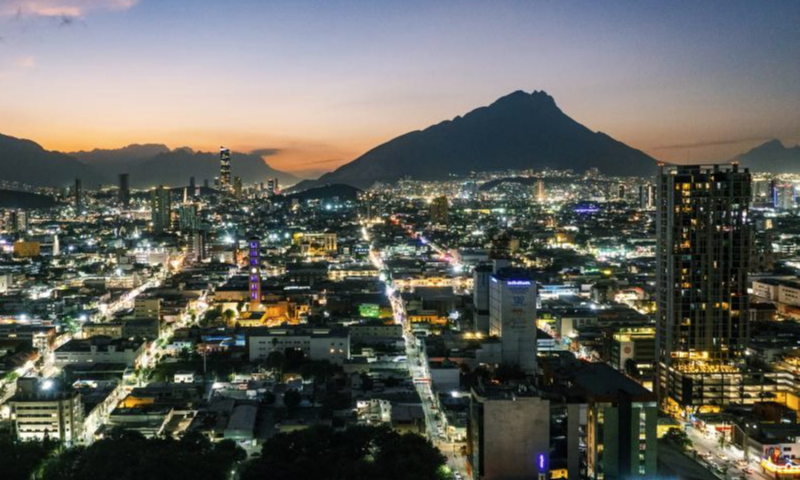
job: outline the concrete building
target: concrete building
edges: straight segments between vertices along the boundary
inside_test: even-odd
[[[64,387],[55,381],[26,377],[17,380],[17,391],[9,402],[14,429],[17,438],[21,440],[35,440],[40,441],[47,438],[64,442],[68,444],[80,441],[83,428],[83,411],[80,394],[76,391]]]
[[[586,432],[587,454],[587,471],[589,479],[600,480],[650,478],[656,475],[658,407],[655,394],[603,363],[585,363],[573,376],[573,386],[585,397],[587,404],[587,425]]]
[[[630,327],[628,328],[620,328],[612,337],[610,362],[612,366],[619,371],[625,372],[628,361],[632,361],[642,375],[647,376],[653,372],[655,361],[655,329],[650,327]]]
[[[151,220],[154,232],[162,232],[171,229],[172,225],[171,208],[171,190],[162,185],[151,190]]]
[[[794,184],[790,183],[780,183],[776,181],[773,181],[772,189],[773,193],[773,204],[776,209],[783,210],[790,210],[796,207],[796,193]]]
[[[219,182],[220,186],[223,191],[230,191],[232,185],[231,180],[231,153],[229,149],[224,147],[220,147],[220,171]]]
[[[119,174],[118,196],[118,200],[119,204],[122,208],[128,208],[130,203],[130,177],[128,173]]]
[[[312,360],[326,360],[336,364],[341,364],[350,357],[350,337],[347,329],[309,328],[297,326],[297,327],[263,328],[252,328],[247,330],[247,345],[250,361],[256,362],[265,360],[273,351],[283,353],[289,350],[295,350],[302,351],[306,357]]]
[[[748,340],[748,256],[750,249],[750,226],[747,218],[751,195],[751,175],[747,169],[741,170],[735,164],[730,167],[710,166],[691,166],[661,167],[658,177],[657,240],[657,337],[659,382],[658,390],[661,401],[676,406],[681,402],[673,393],[678,386],[671,381],[676,377],[669,372],[676,369],[689,373],[696,373],[712,364],[724,364],[743,355]]]
[[[474,330],[483,334],[488,334],[490,329],[489,324],[489,300],[490,280],[493,268],[489,265],[479,265],[473,271],[473,304],[475,315]]]
[[[159,319],[161,314],[162,298],[143,296],[141,295],[136,297],[134,303],[134,318],[139,319]]]
[[[430,219],[431,223],[446,225],[448,222],[449,211],[448,199],[444,196],[439,196],[432,200],[429,207]]]
[[[86,339],[72,339],[54,351],[55,365],[59,367],[75,363],[117,363],[132,366],[138,366],[146,347],[146,341],[138,339],[114,339],[103,336],[97,336]]]
[[[472,468],[474,478],[484,480],[549,479],[550,427],[550,404],[548,400],[538,397],[530,390],[508,387],[491,387],[472,391],[467,437],[468,461]]]
[[[536,286],[532,279],[525,274],[504,268],[490,277],[490,296],[489,300],[490,322],[490,335],[500,337],[502,349],[502,363],[519,366],[525,373],[535,374],[537,361],[536,324]]]

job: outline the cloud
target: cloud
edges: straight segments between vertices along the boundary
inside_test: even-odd
[[[90,11],[103,10],[126,10],[136,5],[140,0],[0,0],[0,16],[10,16],[21,18],[26,16],[49,17],[61,17],[63,25],[66,18],[83,17]]]
[[[727,139],[692,143],[667,145],[655,147],[654,150],[672,150],[696,148],[700,148],[722,146],[734,145],[747,142],[764,141],[770,140],[772,137],[760,136],[753,137],[749,137],[737,139]]]
[[[258,149],[250,150],[250,154],[264,156],[274,156],[281,153],[282,149],[276,148],[262,148]]]

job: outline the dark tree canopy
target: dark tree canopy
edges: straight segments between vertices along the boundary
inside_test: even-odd
[[[2,470],[2,478],[5,480],[29,480],[33,474],[47,458],[50,455],[57,449],[58,443],[53,441],[37,442],[27,442],[17,441],[7,438],[0,438],[0,467]]]
[[[245,459],[244,451],[228,440],[213,444],[201,434],[188,434],[179,440],[157,438],[147,439],[138,433],[122,431],[114,431],[106,438],[86,447],[77,447],[67,450],[45,464],[41,478],[45,480],[81,480],[93,478],[109,480],[158,480],[162,479],[227,480],[235,463]]]
[[[293,480],[297,479],[320,480],[442,480],[446,477],[443,470],[445,459],[431,443],[419,435],[411,434],[401,435],[386,427],[365,427],[359,426],[340,433],[328,427],[319,427],[278,435],[265,443],[261,457],[246,466],[241,480]]]

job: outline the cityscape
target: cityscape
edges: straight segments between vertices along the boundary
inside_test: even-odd
[[[612,1],[580,6],[547,2],[465,2],[463,10],[435,2],[339,3],[118,0],[0,0],[0,91],[13,93],[0,103],[0,233],[0,480],[144,479],[275,480],[634,480],[638,479],[777,480],[800,478],[800,91],[800,5],[792,2],[633,5]],[[573,75],[537,77],[539,51],[523,69],[516,49],[548,39],[562,24],[561,56],[603,50],[649,69],[673,68],[670,57],[652,60],[668,39],[678,62],[694,65],[655,87],[629,70],[631,92],[601,86],[620,83],[617,73],[593,63],[581,80],[608,101],[593,104]],[[273,57],[287,72],[261,89],[262,69],[231,61],[225,87],[205,77],[222,74],[196,56],[246,58],[272,37],[301,42],[286,48],[299,58]],[[337,82],[348,90],[337,107],[319,102],[330,86],[304,97],[293,90],[307,62],[319,66],[322,83]],[[473,61],[478,54],[494,57],[493,74],[458,77],[464,86],[445,85],[435,65]],[[395,79],[377,87],[356,67],[379,53]],[[221,7],[231,12],[231,41],[202,32]],[[87,99],[85,110],[67,112],[74,97],[45,106],[48,85]],[[55,56],[86,53],[85,59],[54,74],[45,63]],[[102,80],[90,77],[118,53],[131,61]],[[617,39],[571,45],[593,31],[620,28]],[[621,97],[664,113],[635,118]],[[116,82],[142,82],[125,97],[105,90]],[[157,40],[144,38],[156,22],[165,30],[160,60]],[[705,25],[707,30],[682,37],[687,22]],[[753,70],[739,70],[741,58],[760,57]],[[359,35],[383,30],[370,47]],[[700,39],[718,62],[704,63]],[[693,93],[671,99],[663,94],[682,89]],[[289,108],[287,98],[316,105]],[[665,28],[645,33],[653,18]],[[247,30],[259,22],[276,30]],[[699,80],[717,74],[719,85]]]

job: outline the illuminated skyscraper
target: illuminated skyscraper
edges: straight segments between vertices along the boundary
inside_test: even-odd
[[[234,177],[233,187],[234,195],[236,198],[242,198],[242,196],[243,186],[241,177],[235,176],[237,177]]]
[[[781,210],[790,210],[794,208],[796,204],[796,194],[794,184],[774,181],[772,186],[774,207]]]
[[[536,285],[529,276],[507,269],[496,272],[490,277],[489,294],[489,334],[500,338],[502,353],[502,363],[510,365],[517,365],[525,372],[529,374],[535,374],[537,366]]]
[[[751,239],[748,212],[751,196],[751,175],[747,169],[741,172],[735,163],[732,167],[698,166],[661,167],[657,187],[657,290],[657,352],[659,360],[659,395],[662,402],[671,399],[680,405],[693,404],[702,392],[704,378],[694,378],[689,375],[721,370],[744,353],[748,338],[748,257]]]
[[[270,196],[274,195],[279,193],[280,189],[279,186],[279,182],[277,178],[273,178],[268,180],[267,185],[267,195]]]
[[[448,220],[448,201],[445,196],[441,196],[433,199],[431,203],[429,208],[430,212],[430,219],[431,223],[440,224],[447,224]]]
[[[656,197],[656,187],[651,184],[639,185],[639,205],[642,210],[651,210],[655,207]]]
[[[541,177],[537,179],[537,184],[536,197],[537,201],[542,202],[546,200],[546,194],[544,182],[543,177],[542,179]]]
[[[162,185],[151,190],[151,218],[154,232],[162,232],[171,228],[171,191]]]
[[[207,258],[207,232],[204,230],[192,230],[189,234],[187,240],[187,256],[189,261],[197,263],[202,262]]]
[[[226,190],[230,190],[231,186],[231,157],[230,150],[224,147],[220,147],[220,175],[219,180],[221,189]]]
[[[201,228],[201,220],[199,206],[196,202],[184,202],[179,206],[178,217],[178,221],[179,229],[183,232],[187,232]]]
[[[249,282],[250,300],[250,311],[257,311],[261,304],[261,289],[260,266],[260,243],[258,238],[254,236],[250,238],[248,248],[249,246],[249,255],[248,253],[250,274]]]

